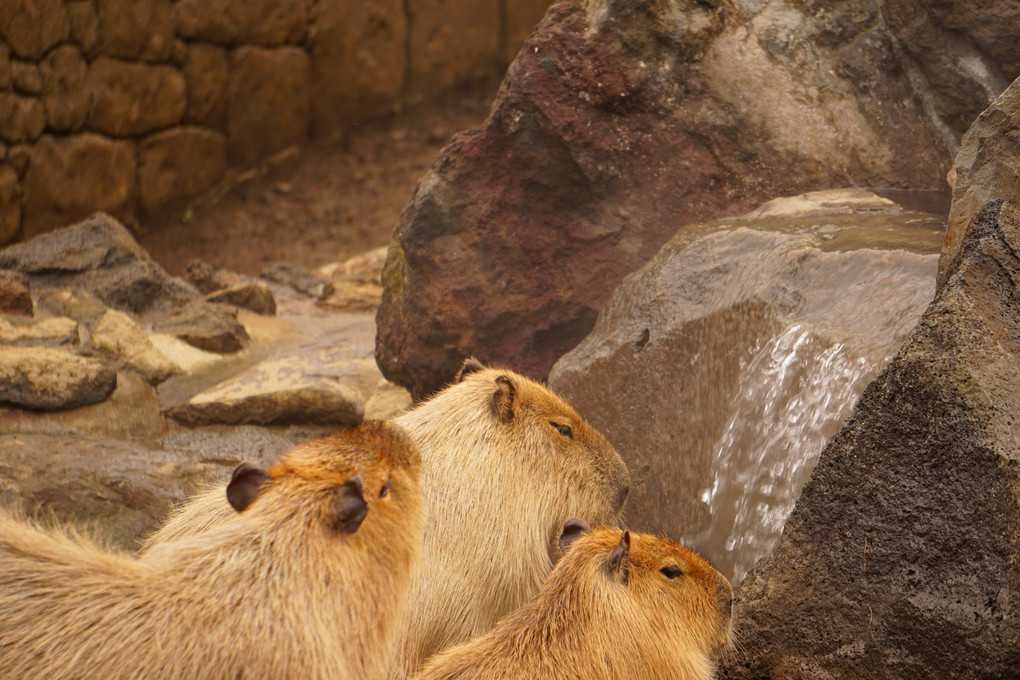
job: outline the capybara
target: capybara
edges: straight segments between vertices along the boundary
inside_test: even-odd
[[[563,542],[574,541],[534,599],[498,623],[488,634],[447,650],[431,659],[414,680],[552,680],[557,679],[600,680],[711,680],[719,656],[730,643],[732,592],[729,582],[703,558],[668,539],[613,529],[590,530],[580,520],[573,520],[564,528]]]
[[[423,547],[421,558],[412,570],[408,612],[398,644],[400,655],[392,677],[406,678],[434,653],[487,631],[500,619],[535,596],[559,555],[558,537],[565,520],[579,515],[600,526],[614,523],[628,492],[628,473],[621,458],[605,438],[556,395],[539,383],[507,370],[487,368],[469,359],[452,385],[392,421],[407,430],[422,455],[421,487],[424,504]],[[184,506],[147,542],[145,549],[221,521],[226,514],[221,493],[211,492]]]
[[[175,678],[247,679],[382,678],[389,670],[396,621],[403,618],[410,567],[420,547],[421,503],[418,490],[420,456],[409,437],[392,424],[371,423],[289,451],[266,470],[248,463],[239,465],[226,489],[225,504],[234,515],[211,528],[154,547],[140,558],[110,551],[77,533],[43,529],[0,513],[0,677],[23,679]]]

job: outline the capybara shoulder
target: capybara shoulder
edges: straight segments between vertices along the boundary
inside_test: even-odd
[[[408,437],[395,425],[371,423],[289,451],[266,469],[247,463],[237,467],[224,495],[231,516],[206,529],[154,547],[140,558],[110,551],[79,535],[42,529],[0,513],[0,678],[107,678],[111,677],[190,678],[272,677],[276,678],[385,677],[392,654],[395,622],[403,616],[409,570],[420,547],[419,452]]]
[[[732,591],[727,580],[701,557],[668,539],[611,529],[588,531],[584,523],[574,519],[565,526],[560,540],[569,547],[536,598],[498,623],[488,634],[435,656],[415,679],[420,680],[511,680],[549,680],[566,677],[582,680],[670,679],[675,680],[711,680],[718,657],[730,642]]]

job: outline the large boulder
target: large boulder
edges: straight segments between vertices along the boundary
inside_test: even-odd
[[[1020,666],[1020,621],[1016,609],[1020,588],[1020,445],[1012,430],[1020,413],[1020,310],[1014,296],[1020,276],[1020,215],[1015,204],[994,200],[979,212],[964,240],[961,254],[949,268],[947,281],[894,361],[866,390],[848,423],[825,449],[788,522],[776,551],[760,563],[744,583],[739,610],[742,645],[722,674],[730,678],[815,678],[852,677],[915,679],[938,677],[1014,678]]]
[[[980,209],[987,201],[1006,196],[1020,196],[1020,140],[1014,132],[1020,128],[1020,77],[988,108],[980,115],[962,139],[955,163],[956,180],[945,245],[940,259],[938,284],[941,288],[947,279],[950,264],[958,255],[967,229]],[[1003,134],[1004,130],[1012,130],[1013,134]]]
[[[622,278],[645,262],[683,224],[738,213],[775,196],[834,186],[865,185],[924,189],[940,189],[956,139],[925,103],[932,96],[913,62],[906,63],[875,2],[861,0],[830,8],[799,1],[724,3],[677,0],[661,3],[564,0],[554,5],[511,65],[483,129],[457,135],[419,183],[395,233],[383,279],[386,291],[379,313],[377,358],[385,376],[423,396],[452,378],[464,357],[474,355],[544,379],[556,359],[588,334],[603,303]]]
[[[866,385],[898,349],[931,298],[942,225],[862,190],[823,192],[769,202],[744,217],[685,227],[646,265],[623,281],[603,310],[593,332],[553,367],[549,385],[565,397],[614,444],[632,472],[633,482],[627,505],[627,523],[636,529],[670,534],[705,554],[725,574],[737,580],[777,542],[783,524],[826,441],[837,431]]]

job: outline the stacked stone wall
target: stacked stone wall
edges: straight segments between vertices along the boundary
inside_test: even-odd
[[[4,0],[0,5],[0,244],[34,236],[103,209],[130,224],[138,215],[205,192],[222,182],[229,168],[246,168],[310,140],[336,136],[360,122],[428,100],[460,84],[499,74],[543,13],[549,0],[177,0]]]

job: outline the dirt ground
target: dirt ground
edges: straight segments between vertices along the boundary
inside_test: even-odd
[[[196,259],[243,274],[256,275],[269,265],[281,261],[314,268],[387,244],[417,181],[423,176],[440,150],[457,131],[480,127],[486,118],[495,87],[478,87],[452,95],[437,103],[363,125],[351,132],[346,139],[330,144],[309,144],[298,156],[269,173],[238,184],[219,199],[207,197],[141,220],[138,240],[170,274],[180,274],[189,262]]]

